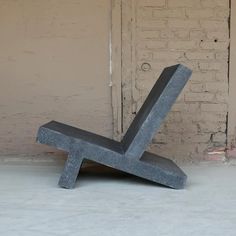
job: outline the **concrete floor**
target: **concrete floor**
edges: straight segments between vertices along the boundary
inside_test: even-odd
[[[225,164],[205,164],[183,167],[190,178],[185,190],[173,190],[150,183],[131,176],[118,173],[109,169],[93,168],[85,168],[82,172],[76,190],[66,190],[57,187],[57,182],[63,166],[37,165],[0,165],[0,235],[7,236],[60,236],[64,235],[99,236],[129,236],[159,235],[182,236],[223,236],[236,236],[236,166]]]

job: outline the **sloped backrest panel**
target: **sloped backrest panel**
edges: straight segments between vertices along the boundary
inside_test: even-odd
[[[164,69],[159,78],[150,92],[143,105],[140,109],[130,126],[125,135],[122,141],[123,146],[127,157],[130,157],[136,159],[140,158],[155,134],[177,98],[180,93],[184,87],[191,75],[192,71],[186,67],[180,64],[178,64]]]

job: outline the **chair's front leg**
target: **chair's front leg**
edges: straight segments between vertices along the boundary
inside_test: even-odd
[[[66,163],[58,184],[59,184],[60,187],[64,188],[71,189],[75,187],[76,180],[79,173],[80,168],[82,164],[83,160],[82,154],[78,153],[80,152],[74,152],[74,151],[69,153]]]

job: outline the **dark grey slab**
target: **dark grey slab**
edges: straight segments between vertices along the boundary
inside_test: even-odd
[[[165,69],[156,83],[150,93],[121,142],[118,142],[96,134],[54,121],[52,121],[40,127],[38,132],[37,139],[39,143],[50,145],[69,153],[64,170],[60,179],[59,184],[61,187],[70,188],[74,187],[83,160],[86,159],[129,173],[154,182],[178,189],[183,188],[187,177],[181,169],[172,161],[167,159],[145,151],[148,145],[159,128],[163,120],[191,75],[191,70],[181,65],[176,65]]]
[[[161,124],[171,108],[175,101],[178,96],[187,82],[191,74],[191,70],[181,65],[176,65],[164,69],[162,73],[149,94],[143,105],[134,119],[131,125],[125,135],[122,141],[124,148],[127,157],[136,159],[140,158],[150,142],[160,127]]]

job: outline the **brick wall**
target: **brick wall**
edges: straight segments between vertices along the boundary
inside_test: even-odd
[[[163,67],[178,63],[182,63],[190,67],[193,71],[192,79],[186,87],[169,114],[158,135],[153,142],[152,149],[160,154],[169,156],[177,160],[196,159],[202,157],[202,154],[213,147],[225,147],[226,143],[226,135],[228,87],[228,65],[229,27],[228,23],[229,15],[229,0],[140,0],[135,2],[135,52],[136,56],[135,81],[135,88],[138,92],[139,96],[133,97],[133,101],[138,111],[150,89],[159,75]]]

